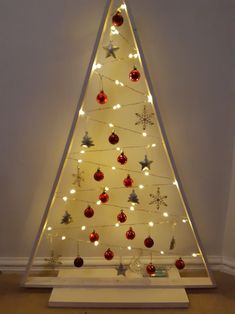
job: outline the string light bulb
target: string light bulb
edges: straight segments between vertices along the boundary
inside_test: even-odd
[[[94,244],[94,246],[98,246],[99,245],[99,241],[95,241]]]
[[[151,227],[155,226],[154,225],[154,222],[151,221],[147,224]]]
[[[46,229],[49,231],[53,230],[52,229],[52,227],[50,226]]]
[[[147,134],[144,130],[144,132],[142,132],[142,134],[145,138],[147,135]]]
[[[75,194],[76,192],[76,190],[75,189],[71,189],[70,192],[70,194]]]
[[[81,230],[84,231],[86,230],[86,226],[84,224],[82,227],[81,225]]]
[[[61,239],[63,242],[66,238],[66,236],[62,236]]]
[[[65,196],[62,198],[65,203],[68,199],[68,198],[69,197]]]
[[[163,215],[164,217],[168,217],[170,215],[166,212],[164,212]]]

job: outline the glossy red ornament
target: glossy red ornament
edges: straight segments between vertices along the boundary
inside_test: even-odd
[[[148,237],[144,240],[144,244],[147,248],[151,248],[154,244],[154,241],[150,236]]]
[[[89,206],[84,210],[84,214],[87,218],[91,218],[94,214],[94,210]]]
[[[127,219],[127,217],[123,210],[122,209],[118,215],[117,214],[117,219],[120,223],[124,223]]]
[[[102,89],[98,94],[96,98],[96,99],[99,104],[105,104],[108,100],[107,96]]]
[[[125,156],[124,152],[120,152],[122,153],[117,157],[117,161],[121,164],[124,165],[127,161],[128,160],[126,154]]]
[[[129,79],[134,82],[135,82],[139,81],[140,77],[141,76],[139,71],[138,71],[136,67],[134,67],[134,68],[129,74]]]
[[[118,143],[119,142],[119,138],[117,134],[115,132],[111,132],[113,133],[109,136],[109,142],[114,145]]]
[[[149,275],[150,275],[154,274],[156,270],[155,266],[151,263],[150,263],[146,266],[146,270]]]
[[[74,261],[74,266],[80,268],[78,267],[82,267],[84,263],[83,259],[79,256],[75,258]]]
[[[100,181],[104,179],[104,173],[98,168],[96,172],[94,174],[94,176],[93,176],[96,181]]]
[[[129,240],[133,240],[135,238],[135,234],[134,230],[130,227],[128,231],[126,233],[126,238]]]
[[[109,199],[109,195],[105,192],[107,191],[104,191],[100,194],[99,199],[102,203],[106,203]]]
[[[105,251],[104,255],[105,259],[110,260],[112,260],[114,256],[114,255],[113,251],[109,248]]]
[[[177,269],[181,270],[185,267],[185,263],[181,257],[175,261],[175,265]]]
[[[99,240],[99,235],[96,231],[95,233],[95,229],[91,234],[90,232],[89,238],[91,242],[94,242]]]
[[[129,173],[127,176],[123,181],[124,186],[127,187],[132,187],[134,181],[133,180],[130,176]]]
[[[122,25],[124,20],[123,16],[122,16],[120,11],[118,9],[117,12],[113,15],[112,19],[112,23],[114,26],[118,26],[118,27]]]

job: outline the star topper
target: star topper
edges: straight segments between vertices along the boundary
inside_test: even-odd
[[[110,40],[110,43],[106,46],[103,47],[103,48],[106,52],[106,58],[110,57],[111,56],[116,59],[115,51],[119,50],[119,47],[118,46],[114,46]]]
[[[143,171],[150,170],[150,166],[153,161],[149,160],[148,159],[147,155],[145,155],[144,160],[140,161],[139,164],[140,164],[142,168],[140,169]]]

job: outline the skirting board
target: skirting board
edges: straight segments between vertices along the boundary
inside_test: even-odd
[[[235,276],[235,259],[229,258],[225,256],[208,256],[209,264],[209,265],[212,270],[218,270]],[[1,271],[10,272],[22,272],[24,271],[28,261],[28,257],[0,257],[0,269]],[[44,258],[40,257],[35,259],[35,265],[34,269],[40,271],[45,269],[45,263],[46,265]],[[67,260],[62,260],[63,264],[68,265],[69,263]],[[195,264],[191,263],[190,264],[189,270],[191,266],[192,267],[195,268],[196,266]],[[92,261],[92,263],[94,266],[96,261]],[[71,266],[71,262],[70,261],[70,266]]]
[[[49,306],[52,307],[101,308],[162,308],[166,307],[179,308],[183,308],[188,307],[189,301],[184,288],[158,288],[151,285],[150,278],[138,278],[138,274],[132,274],[139,280],[143,282],[139,285],[133,284],[124,287],[120,279],[124,279],[124,282],[129,280],[128,275],[127,277],[120,276],[119,281],[113,280],[110,281],[111,285],[108,287],[103,284],[109,279],[117,278],[116,273],[113,269],[83,269],[85,268],[77,270],[61,270],[57,277],[62,279],[69,277],[73,277],[81,287],[70,287],[64,288],[58,287],[53,289],[49,302]],[[174,268],[169,274],[169,276],[172,281],[180,279],[179,272]],[[93,276],[92,280],[89,284],[87,281],[91,275]],[[104,276],[106,280],[101,281],[96,278],[103,278]],[[153,282],[156,278],[152,278]],[[123,286],[120,287],[120,282]]]

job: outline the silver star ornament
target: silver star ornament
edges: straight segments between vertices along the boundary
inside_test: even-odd
[[[106,58],[107,58],[111,56],[114,58],[116,58],[115,51],[119,50],[119,47],[115,46],[110,42],[108,46],[104,46],[103,48],[105,49],[106,53]]]
[[[153,161],[149,160],[148,161],[147,155],[145,155],[144,160],[139,162],[139,164],[140,164],[142,168],[141,169],[142,171],[149,170],[150,170],[150,166]]]

